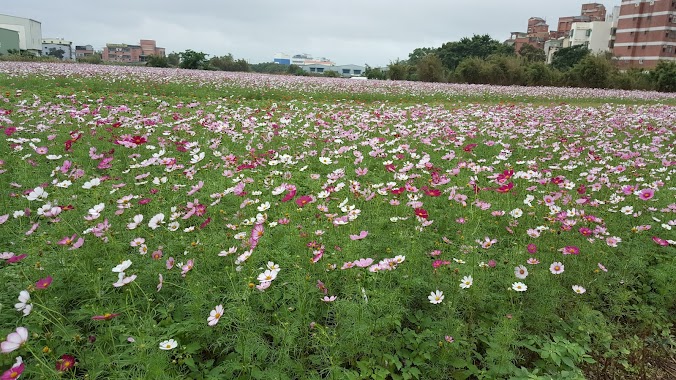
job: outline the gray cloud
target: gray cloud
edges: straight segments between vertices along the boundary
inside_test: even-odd
[[[306,53],[330,58],[340,64],[346,63],[384,65],[398,58],[405,59],[415,47],[437,47],[446,42],[477,34],[488,34],[499,40],[508,39],[510,31],[525,31],[528,18],[534,16],[547,18],[551,29],[555,29],[558,17],[578,14],[583,0],[570,0],[559,2],[546,2],[539,0],[522,0],[515,2],[500,0],[468,1],[438,0],[422,0],[415,2],[396,2],[389,0],[342,0],[338,2],[258,0],[238,1],[195,0],[189,1],[163,0],[120,0],[116,1],[66,0],[59,1],[41,0],[6,1],[0,12],[41,21],[44,37],[63,37],[79,45],[90,44],[100,49],[107,43],[138,43],[138,39],[154,39],[169,52],[191,49],[214,55],[232,54],[237,58],[244,58],[253,63],[271,61],[275,52]],[[610,12],[613,5],[619,5],[619,0],[603,2]]]

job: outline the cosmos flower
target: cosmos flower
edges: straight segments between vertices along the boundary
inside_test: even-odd
[[[213,326],[217,324],[224,312],[224,308],[222,304],[219,304],[211,311],[209,316],[207,320],[209,326]]]
[[[178,342],[177,341],[173,339],[169,339],[169,340],[162,341],[159,345],[159,348],[162,350],[171,350],[177,347],[178,346]]]
[[[437,290],[435,291],[430,293],[430,295],[428,297],[430,303],[434,304],[438,304],[442,302],[444,298],[443,292],[439,290]]]
[[[24,327],[17,327],[15,331],[9,334],[4,342],[0,343],[0,353],[9,353],[16,350],[20,347],[27,341],[28,337],[28,330]]]

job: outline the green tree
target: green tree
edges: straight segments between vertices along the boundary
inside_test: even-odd
[[[178,67],[180,62],[180,56],[178,53],[174,52],[168,54],[167,57],[168,64],[172,67]]]
[[[307,74],[300,66],[293,64],[292,64],[288,66],[288,70],[287,70],[289,74],[301,76],[307,75]]]
[[[519,50],[518,54],[528,62],[546,62],[546,56],[544,50],[535,47],[529,44],[524,44]]]
[[[590,53],[586,46],[582,45],[577,45],[570,47],[561,49],[555,52],[552,59],[552,67],[562,71],[565,71],[570,69],[579,62]]]
[[[442,63],[440,59],[435,53],[430,53],[417,60],[416,66],[417,76],[418,80],[426,82],[445,82],[445,70]]]
[[[591,55],[587,55],[569,71],[567,78],[567,84],[580,87],[603,88],[609,87],[611,75],[615,69],[606,57]]]
[[[654,70],[650,73],[650,77],[652,78],[655,83],[655,87],[657,91],[668,92],[676,92],[676,62],[660,61]]]
[[[364,75],[369,79],[377,79],[382,80],[387,79],[387,74],[380,68],[374,68],[366,64],[365,67]]]
[[[530,86],[552,86],[557,84],[558,72],[553,69],[548,65],[543,62],[535,62],[528,65],[525,70],[525,76],[526,84]]]
[[[448,42],[444,44],[438,49],[437,54],[440,58],[444,66],[450,70],[453,70],[464,60],[471,57],[486,58],[491,55],[514,55],[514,50],[513,46],[509,46],[491,38],[490,35],[475,35],[471,38],[466,37],[457,42]]]
[[[65,51],[61,49],[51,48],[50,48],[49,52],[45,55],[50,56],[60,59],[63,59],[64,57]]]
[[[418,62],[420,60],[429,54],[433,54],[438,50],[434,48],[423,47],[425,48],[418,48],[414,49],[414,51],[409,54],[408,63],[412,65],[416,65]]]
[[[483,78],[487,70],[485,61],[483,59],[475,57],[471,57],[463,60],[457,67],[455,71],[458,81],[466,83],[475,84],[484,83]]]
[[[274,62],[263,62],[265,63],[252,64],[250,67],[251,71],[259,73],[280,74],[284,74],[288,73],[288,65],[279,64]]]
[[[201,69],[205,68],[207,54],[200,52],[196,52],[189,49],[179,54],[180,58],[180,67],[186,69]]]
[[[409,77],[409,66],[406,61],[396,60],[398,61],[392,62],[388,65],[388,78],[392,80],[407,80]]]
[[[146,62],[146,66],[151,67],[160,67],[164,68],[169,67],[169,63],[167,58],[162,56],[151,55],[147,58]]]

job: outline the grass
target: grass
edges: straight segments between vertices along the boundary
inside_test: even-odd
[[[20,354],[26,378],[63,378],[420,379],[556,379],[668,378],[673,352],[674,211],[674,99],[624,95],[619,101],[594,92],[584,98],[507,96],[492,88],[450,96],[445,87],[406,87],[399,84],[360,84],[352,89],[352,82],[258,76],[197,77],[195,73],[142,70],[130,72],[74,65],[51,72],[56,66],[28,65],[20,76],[6,67],[7,76],[0,78],[0,206],[0,281],[8,285],[0,290],[0,340],[22,326],[30,332],[26,343],[0,356],[0,370],[10,371]],[[30,294],[31,313],[12,309],[22,289]],[[436,290],[443,291],[443,301],[435,304],[427,297]],[[550,273],[553,261],[564,264],[563,274]],[[129,259],[121,279],[112,269]],[[514,269],[523,264],[529,274],[519,279]],[[179,343],[167,351],[162,343],[171,338]],[[45,289],[39,289],[38,279],[54,279]],[[562,254],[566,247],[576,247],[580,254]],[[471,287],[459,286],[471,276]],[[40,199],[39,185],[49,194]],[[518,281],[528,289],[516,292]]]

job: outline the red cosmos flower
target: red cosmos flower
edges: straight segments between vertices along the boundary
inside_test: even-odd
[[[120,315],[119,313],[104,313],[106,314],[95,316],[94,316],[90,319],[95,320],[110,320]]]
[[[307,195],[303,195],[296,199],[295,201],[298,206],[302,208],[303,207],[307,204],[311,202],[313,200],[311,196]]]
[[[438,189],[428,189],[427,187],[423,187],[422,189],[425,193],[427,195],[433,197],[437,197],[441,195],[441,191]]]
[[[4,129],[4,133],[5,133],[7,137],[9,137],[14,133],[17,131],[16,127],[7,127]]]
[[[474,148],[475,148],[479,145],[475,143],[470,143],[472,144],[468,144],[463,147],[463,151],[468,152],[472,152]]]
[[[73,368],[75,364],[75,357],[71,355],[64,354],[57,360],[56,365],[56,370],[59,372],[65,372]]]
[[[36,282],[35,287],[38,289],[47,289],[51,284],[53,280],[54,279],[50,276],[47,277],[42,279]]]
[[[202,229],[206,227],[207,225],[211,223],[211,219],[210,217],[205,220],[205,221],[200,224],[199,228]]]
[[[393,189],[390,190],[392,194],[397,195],[401,194],[405,191],[405,187],[401,187]]]
[[[143,144],[147,142],[147,140],[144,136],[134,135],[131,140],[134,144],[139,145]]]
[[[416,208],[414,211],[416,216],[421,217],[419,218],[427,219],[429,216],[427,210],[420,208]]]
[[[506,185],[504,185],[495,190],[500,193],[506,193],[510,191],[514,186],[513,182],[510,182]]]
[[[293,189],[289,190],[285,196],[282,200],[282,202],[287,202],[291,200],[295,197],[297,191],[294,187]]]
[[[514,174],[514,170],[510,170],[512,169],[508,170],[504,170],[503,173],[499,174],[498,173],[497,180],[500,183],[502,183],[511,178]]]
[[[557,184],[559,184],[563,182],[563,179],[559,177],[555,177],[551,179],[551,183],[559,185]]]
[[[661,246],[669,246],[669,242],[666,240],[656,236],[653,236],[652,239],[655,243]]]

